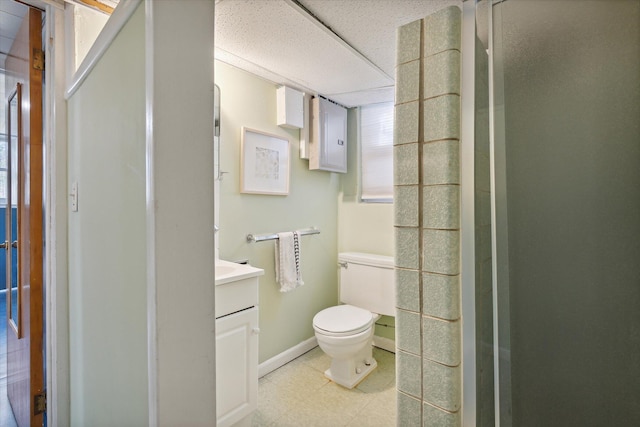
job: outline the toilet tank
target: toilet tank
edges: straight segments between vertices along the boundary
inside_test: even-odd
[[[374,313],[391,316],[395,316],[396,304],[394,262],[393,257],[364,253],[347,252],[338,254],[340,266],[340,302],[349,304],[366,309]]]

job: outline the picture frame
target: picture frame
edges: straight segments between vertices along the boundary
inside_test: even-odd
[[[248,194],[279,195],[288,195],[289,191],[290,157],[290,143],[288,138],[248,128],[242,126],[241,139],[241,157],[240,192]]]

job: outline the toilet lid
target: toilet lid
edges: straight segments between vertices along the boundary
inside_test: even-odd
[[[372,313],[367,310],[346,304],[327,308],[314,315],[313,324],[316,328],[332,333],[345,333],[350,332],[354,334],[366,329],[370,326],[374,317]]]

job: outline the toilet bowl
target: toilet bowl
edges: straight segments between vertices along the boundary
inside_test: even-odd
[[[372,355],[372,345],[375,321],[380,318],[380,314],[395,316],[395,300],[393,258],[377,255],[357,253],[341,253],[338,258],[341,267],[340,280],[340,301],[346,304],[326,308],[315,315],[313,319],[313,326],[319,346],[332,360],[330,368],[325,371],[325,376],[338,384],[350,389],[356,386],[371,372],[376,368],[377,364]]]
[[[313,318],[313,325],[318,343],[321,348],[332,360],[330,368],[325,371],[325,376],[344,387],[351,389],[364,379],[378,364],[372,356],[372,342],[375,320],[380,317],[364,309],[349,305],[341,305],[324,309]]]

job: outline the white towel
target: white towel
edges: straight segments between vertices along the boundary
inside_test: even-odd
[[[280,292],[288,292],[304,284],[301,276],[300,259],[300,249],[299,240],[300,234],[297,232],[286,232],[282,233],[278,233],[278,238],[275,242],[275,264],[276,280],[280,285]]]

